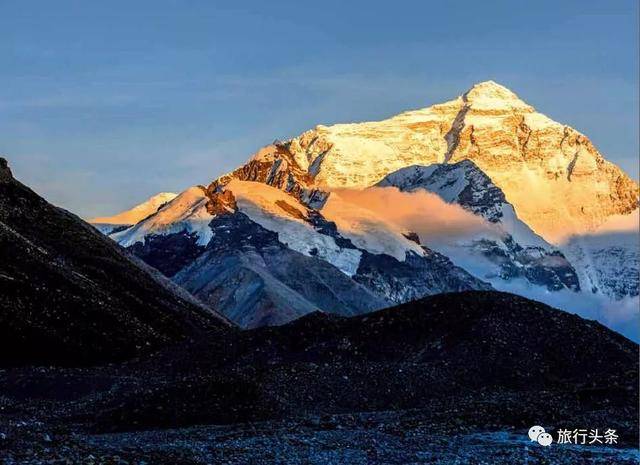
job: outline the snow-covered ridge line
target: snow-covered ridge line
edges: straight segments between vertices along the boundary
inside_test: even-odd
[[[163,192],[155,195],[128,210],[119,213],[115,215],[103,217],[97,217],[89,219],[88,222],[96,225],[105,224],[117,226],[128,225],[133,225],[144,219],[154,213],[163,205],[175,198],[178,194],[167,192]]]
[[[411,252],[420,255],[424,253],[420,246],[404,237],[394,226],[375,219],[371,213],[344,201],[336,194],[331,194],[327,206],[319,212],[329,221],[335,221],[338,234],[353,241],[353,246],[347,247],[338,245],[334,237],[318,230],[309,217],[309,208],[287,193],[264,183],[232,179],[220,188],[225,192],[232,192],[238,210],[266,229],[276,232],[282,244],[307,256],[314,256],[330,263],[349,276],[354,275],[358,268],[362,249],[373,254],[386,254],[404,262],[407,253]],[[111,237],[125,247],[138,243],[144,243],[145,237],[153,235],[166,235],[184,232],[197,234],[197,244],[206,245],[214,236],[208,225],[214,216],[206,208],[210,198],[201,187],[193,187],[179,195],[157,212],[129,229],[115,233]]]
[[[246,181],[232,180],[223,188],[233,193],[239,210],[255,222],[266,229],[277,233],[279,241],[288,247],[310,257],[315,256],[328,262],[335,266],[346,275],[351,276],[356,273],[360,260],[361,252],[354,248],[340,247],[332,236],[319,232],[309,220],[308,209],[294,198],[281,190],[262,183]]]
[[[199,245],[206,245],[213,236],[208,224],[213,216],[207,211],[206,206],[208,199],[203,188],[199,186],[194,186],[181,193],[155,213],[128,229],[112,234],[111,237],[122,245],[127,247],[139,242],[144,242],[146,235],[165,235],[184,231],[197,234]]]

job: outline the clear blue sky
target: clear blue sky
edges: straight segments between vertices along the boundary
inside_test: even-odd
[[[332,1],[121,1],[95,2],[0,0],[0,154],[7,156],[17,176],[52,201],[84,216],[117,212],[159,191],[178,191],[196,183],[204,183],[242,163],[254,150],[276,138],[288,138],[318,124],[375,119],[453,98],[478,81],[492,79],[508,87],[544,113],[587,134],[606,156],[638,179],[638,0],[578,1]]]

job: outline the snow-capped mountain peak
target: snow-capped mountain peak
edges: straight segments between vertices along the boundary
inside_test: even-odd
[[[455,99],[423,109],[405,112],[382,121],[320,126],[286,142],[294,160],[301,160],[300,167],[312,177],[314,184],[328,189],[341,188],[366,188],[378,182],[390,173],[411,165],[427,166],[436,163],[453,163],[470,158],[501,189],[520,217],[535,231],[549,241],[560,242],[565,236],[595,229],[611,215],[629,213],[637,207],[638,185],[616,166],[606,161],[585,135],[568,126],[555,122],[526,103],[510,90],[492,81],[477,84]]]
[[[175,198],[177,194],[169,192],[161,192],[149,198],[143,202],[127,210],[111,216],[97,217],[89,219],[88,222],[92,224],[103,232],[107,232],[127,226],[133,225],[153,214],[162,206]]]
[[[239,168],[215,179],[205,188],[193,187],[138,224],[111,237],[209,303],[221,307],[229,317],[247,326],[280,323],[317,309],[351,314],[437,292],[493,287],[533,297],[574,311],[596,296],[637,299],[638,249],[604,249],[591,240],[586,248],[583,241],[562,245],[562,237],[595,231],[613,217],[626,216],[638,207],[638,185],[616,166],[606,161],[585,135],[542,114],[507,88],[490,80],[476,84],[453,100],[379,121],[319,126],[287,141],[276,141],[260,150]],[[625,285],[618,285],[613,269],[625,270]]]
[[[491,109],[506,108],[518,109],[533,112],[534,108],[524,102],[513,92],[507,88],[491,80],[475,84],[462,96],[462,100],[468,105],[477,108]]]

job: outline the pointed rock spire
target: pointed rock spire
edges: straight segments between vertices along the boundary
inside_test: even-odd
[[[9,169],[8,163],[6,159],[2,157],[0,157],[0,182],[7,182],[13,179],[12,173],[10,167]]]

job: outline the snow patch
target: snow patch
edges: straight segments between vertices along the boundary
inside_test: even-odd
[[[333,237],[318,232],[308,220],[308,210],[293,197],[278,189],[262,183],[234,180],[226,184],[225,188],[233,193],[240,211],[264,228],[277,233],[279,241],[288,247],[307,256],[315,256],[330,263],[349,276],[353,276],[357,271],[362,253],[358,250],[338,246]]]
[[[125,247],[130,246],[138,242],[143,243],[146,235],[165,235],[182,232],[195,233],[198,237],[197,244],[206,245],[214,234],[209,226],[212,216],[206,209],[207,198],[202,188],[193,186],[180,194],[154,214],[129,229],[112,235],[111,237]]]

